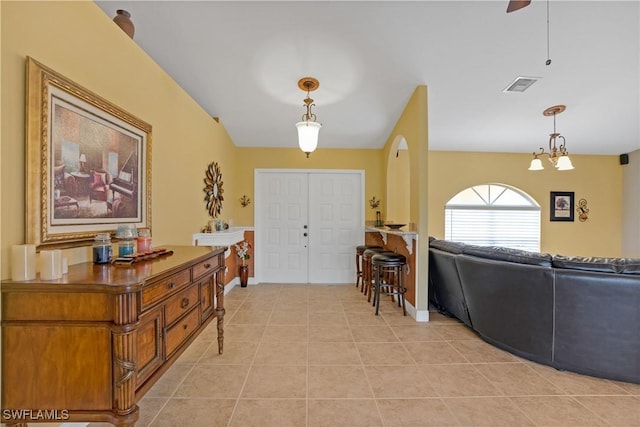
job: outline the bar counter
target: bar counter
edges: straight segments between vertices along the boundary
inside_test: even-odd
[[[416,312],[415,289],[417,262],[418,232],[412,231],[392,230],[386,227],[365,227],[365,244],[380,246],[388,250],[396,252],[405,256],[407,260],[407,268],[405,280],[405,285],[407,289],[405,296],[406,302],[412,306],[407,308],[407,310],[414,318]]]

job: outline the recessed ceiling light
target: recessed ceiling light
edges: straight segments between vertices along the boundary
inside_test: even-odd
[[[529,88],[532,84],[541,79],[542,78],[536,77],[529,77],[519,76],[509,84],[503,91],[504,93],[523,92]]]

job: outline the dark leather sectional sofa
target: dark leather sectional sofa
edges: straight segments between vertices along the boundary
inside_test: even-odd
[[[529,252],[499,247],[485,247],[440,240],[431,238],[429,244],[429,294],[431,302],[439,309],[456,317],[478,333],[485,341],[522,357],[557,368],[609,379],[640,383],[640,259],[571,257]]]

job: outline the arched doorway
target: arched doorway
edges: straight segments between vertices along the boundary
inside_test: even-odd
[[[409,148],[407,142],[403,136],[398,135],[394,140],[391,146],[387,162],[386,214],[384,216],[386,222],[400,224],[410,224],[410,192],[411,188],[410,183],[410,171]]]

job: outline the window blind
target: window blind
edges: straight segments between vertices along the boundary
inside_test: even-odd
[[[446,207],[445,212],[445,239],[483,246],[499,246],[536,252],[540,251],[540,210],[529,207],[517,208],[507,208],[497,209],[491,206],[476,206],[472,207]]]

